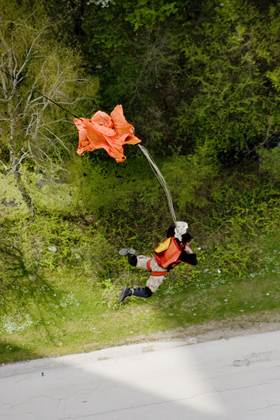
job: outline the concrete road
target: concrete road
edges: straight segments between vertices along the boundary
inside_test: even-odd
[[[148,343],[102,350],[86,354],[69,356],[52,359],[44,359],[0,367],[0,420],[91,420],[187,420],[280,420],[280,331],[267,333],[219,340],[190,345],[187,341],[180,341]]]

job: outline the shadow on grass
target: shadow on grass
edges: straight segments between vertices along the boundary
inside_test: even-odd
[[[59,304],[65,295],[62,291],[55,287],[47,280],[43,270],[36,262],[27,261],[20,247],[11,244],[11,239],[3,239],[0,245],[0,266],[1,270],[0,281],[0,301],[1,325],[3,332],[10,334],[17,332],[21,332],[32,325],[43,327],[44,333],[50,341],[54,342],[56,338],[50,325],[54,323],[65,315],[66,317],[66,310]]]
[[[42,357],[41,355],[28,349],[28,347],[22,346],[17,345],[12,342],[8,340],[2,339],[4,340],[0,340],[0,365],[8,363],[12,363],[22,361],[26,361],[34,359],[38,359]]]

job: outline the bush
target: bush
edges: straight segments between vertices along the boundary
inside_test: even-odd
[[[260,166],[261,171],[269,176],[274,182],[279,183],[280,181],[280,147],[278,146],[269,150],[264,148],[259,149],[258,152],[261,159]]]

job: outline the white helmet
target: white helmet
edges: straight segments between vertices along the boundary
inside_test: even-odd
[[[186,233],[188,228],[188,224],[187,222],[179,221],[180,222],[176,222],[175,227],[175,238],[180,239],[178,240],[182,241],[182,235]]]

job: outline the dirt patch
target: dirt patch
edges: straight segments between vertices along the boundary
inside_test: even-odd
[[[195,325],[185,328],[179,328],[168,331],[147,335],[140,335],[128,338],[117,345],[154,341],[167,341],[181,339],[185,339],[187,344],[192,344],[221,339],[227,339],[234,337],[269,332],[280,330],[280,314],[278,309],[255,314],[245,315],[241,315],[237,317],[216,321],[218,320],[214,320],[206,323],[208,324]]]

